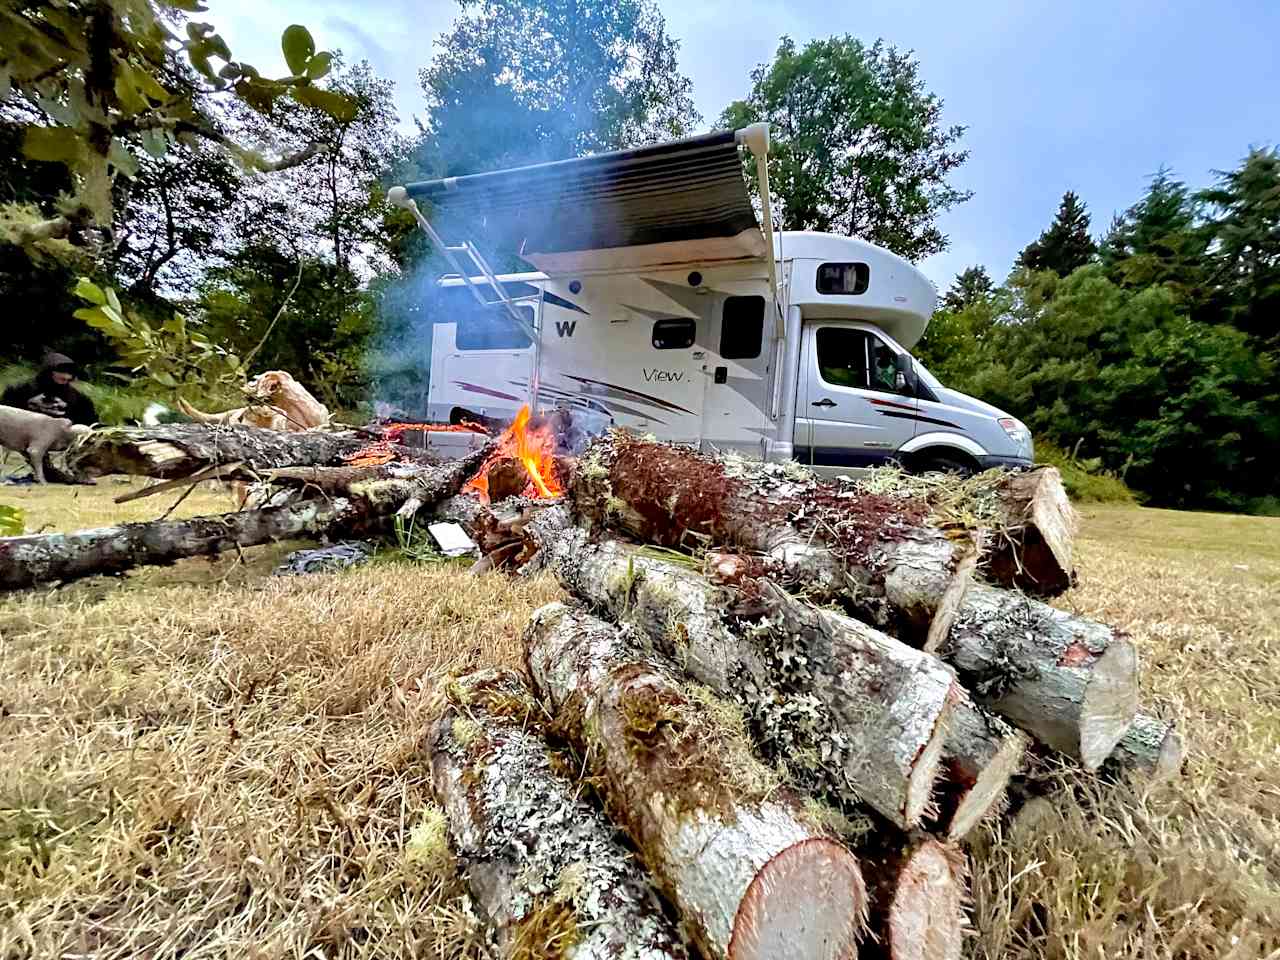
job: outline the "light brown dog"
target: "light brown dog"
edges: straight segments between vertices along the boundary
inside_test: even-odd
[[[91,427],[73,423],[65,417],[53,417],[40,413],[10,406],[0,406],[0,446],[20,453],[27,459],[37,483],[42,484],[46,483],[44,471],[45,458],[49,451],[65,450],[76,436],[91,432]]]
[[[258,402],[212,415],[198,410],[182,399],[178,399],[178,406],[186,415],[199,422],[235,425],[241,424],[288,432],[300,432],[329,425],[330,412],[286,371],[267,371],[249,381],[243,391]]]

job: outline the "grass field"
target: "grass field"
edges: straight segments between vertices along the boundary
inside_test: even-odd
[[[519,666],[519,631],[532,609],[559,594],[553,582],[471,576],[461,567],[382,561],[349,573],[295,578],[266,576],[284,547],[247,550],[243,560],[187,561],[172,568],[0,599],[0,957],[472,957],[475,948],[446,865],[430,853],[428,775],[419,751],[433,681],[444,673],[484,665]],[[1032,774],[1053,792],[985,830],[974,845],[972,958],[1280,958],[1280,521],[1099,506],[1085,509],[1080,544],[1082,583],[1060,603],[1128,630],[1142,650],[1145,703],[1179,722],[1188,744],[1187,769],[1178,781],[1144,790],[1041,765]],[[0,488],[0,501],[24,507],[30,526],[63,529],[159,515],[167,496],[116,508],[109,499],[130,487],[105,480],[93,488]],[[175,515],[227,510],[226,494],[200,490]]]

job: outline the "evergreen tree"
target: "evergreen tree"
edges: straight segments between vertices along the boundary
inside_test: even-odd
[[[1074,192],[1068,190],[1063,196],[1058,213],[1053,222],[1038,238],[1024,249],[1018,259],[1018,265],[1033,271],[1052,271],[1065,278],[1073,271],[1089,262],[1098,250],[1089,233],[1090,217],[1085,206]]]
[[[946,309],[953,311],[959,311],[979,301],[990,298],[994,289],[994,285],[984,266],[976,265],[965,270],[958,274],[943,299],[943,304]]]
[[[1144,197],[1115,218],[1099,249],[1099,256],[1110,278],[1130,288],[1165,284],[1190,308],[1198,313],[1208,294],[1206,287],[1208,276],[1205,268],[1206,234],[1197,224],[1199,204],[1189,193],[1183,182],[1173,178],[1167,169],[1162,168],[1154,175]]]

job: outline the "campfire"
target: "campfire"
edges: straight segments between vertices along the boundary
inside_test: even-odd
[[[381,424],[379,429],[383,437],[370,443],[353,454],[343,458],[349,466],[379,466],[400,459],[396,446],[407,441],[406,434],[447,433],[476,433],[487,436],[488,432],[482,425],[469,422],[450,424],[423,422],[402,422],[394,421]]]
[[[498,438],[498,447],[463,488],[478,495],[485,504],[519,494],[532,499],[549,499],[561,496],[563,488],[557,475],[555,458],[557,439],[550,421],[542,420],[533,423],[529,405],[523,405],[509,428]]]

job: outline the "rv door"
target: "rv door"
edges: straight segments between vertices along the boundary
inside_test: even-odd
[[[814,321],[804,328],[795,439],[795,459],[830,473],[882,464],[892,459],[898,449],[914,436],[918,404],[907,388],[909,358],[863,325],[839,321]]]

